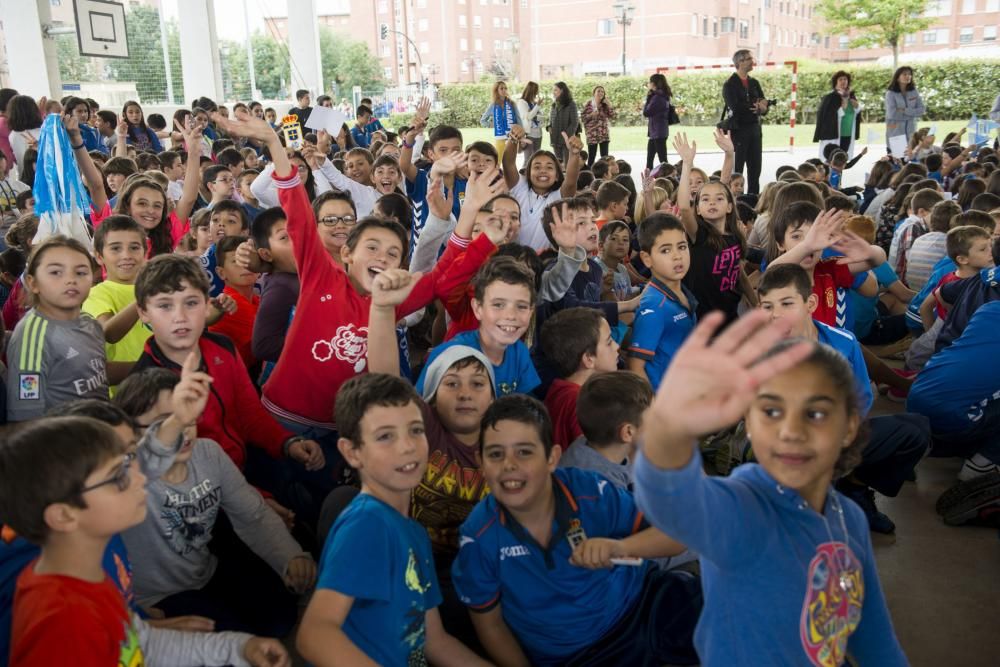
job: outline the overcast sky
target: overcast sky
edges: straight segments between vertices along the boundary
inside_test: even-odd
[[[245,37],[244,20],[244,3],[249,16],[250,32],[264,31],[264,16],[287,16],[287,1],[300,2],[304,0],[214,0],[216,15],[216,28],[218,37],[222,39],[242,41]],[[349,6],[349,0],[315,0],[318,15],[326,14],[339,7]],[[178,17],[177,0],[161,0],[166,17]]]

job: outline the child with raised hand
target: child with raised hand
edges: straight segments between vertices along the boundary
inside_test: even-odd
[[[283,523],[215,441],[197,436],[197,412],[184,427],[183,442],[170,466],[147,484],[149,514],[142,523],[125,531],[123,536],[135,566],[133,580],[138,603],[145,608],[157,608],[168,617],[196,614],[211,618],[217,630],[236,630],[281,637],[291,631],[297,618],[297,598],[287,589],[300,594],[310,588],[315,578],[315,563],[284,527]],[[137,430],[147,429],[172,413],[172,404],[181,378],[167,369],[152,368],[126,378],[114,400],[134,420]],[[181,374],[198,373],[199,362],[192,353],[185,363]],[[236,534],[216,528],[220,511],[224,512]],[[212,377],[200,372],[206,387]]]
[[[509,140],[502,155],[502,161],[504,177],[511,194],[520,204],[522,216],[518,242],[540,251],[548,249],[550,244],[543,228],[542,215],[547,205],[560,199],[575,196],[577,189],[577,180],[582,162],[580,156],[583,145],[579,137],[562,134],[569,154],[565,175],[555,154],[549,151],[537,151],[530,157],[525,165],[523,177],[518,171],[516,161],[519,146],[525,135],[523,127],[515,126],[511,131]]]
[[[33,248],[24,276],[26,291],[32,307],[17,324],[7,346],[6,419],[13,422],[40,418],[46,411],[63,402],[83,398],[108,398],[108,382],[102,326],[89,315],[80,312],[94,282],[95,263],[87,250],[79,241],[60,235],[50,237]]]
[[[142,522],[147,513],[144,473],[134,464],[135,456],[126,446],[135,439],[127,423],[115,427],[88,416],[60,416],[34,422],[0,445],[0,512],[16,533],[41,546],[41,555],[24,569],[18,580],[13,615],[11,665],[77,664],[96,667],[112,664],[136,665],[148,658],[152,663],[178,665],[241,665],[289,667],[289,657],[279,641],[237,633],[182,632],[153,626],[128,609],[124,597],[101,566],[108,543],[118,534]],[[163,439],[158,447],[178,443],[183,424],[193,420],[209,396],[208,377],[188,373],[175,393],[172,415],[152,429]],[[205,619],[188,618],[184,625],[190,629],[211,630]],[[165,460],[174,454],[165,450],[153,457]]]
[[[855,283],[854,274],[868,273],[857,290],[860,295],[870,297],[878,295],[878,284],[874,275],[866,272],[885,262],[885,253],[880,247],[866,243],[862,238],[844,228],[849,216],[845,211],[831,210],[821,211],[812,202],[797,202],[774,214],[771,225],[774,235],[768,268],[788,263],[800,265],[809,273],[817,300],[817,307],[813,316],[816,320],[835,327],[844,325],[838,318],[838,291],[852,288]],[[823,252],[831,248],[841,256],[822,259]]]
[[[397,191],[400,172],[398,164],[389,158],[376,160],[376,165],[373,169],[374,178],[372,184],[365,184],[348,177],[333,164],[322,150],[307,144],[302,149],[302,156],[314,171],[319,171],[333,187],[349,193],[354,201],[358,216],[362,218],[371,215],[376,202],[382,195]],[[319,132],[320,141],[329,141],[329,134],[324,131]],[[395,179],[387,178],[389,172],[393,171],[394,166]]]
[[[317,589],[303,617],[296,643],[303,657],[319,667],[344,664],[401,666],[417,664],[487,665],[444,630],[437,607],[442,601],[435,574],[430,542],[424,528],[408,517],[412,491],[420,482],[428,463],[428,444],[418,395],[406,381],[389,375],[371,373],[353,378],[344,384],[337,398],[336,419],[342,433],[337,446],[361,478],[361,492],[339,516],[328,536],[321,564]],[[387,305],[389,317],[394,317],[395,306]]]
[[[865,518],[860,509],[832,487],[834,480],[852,468],[862,448],[859,407],[850,368],[840,355],[818,344],[793,341],[774,347],[783,334],[777,325],[764,326],[768,316],[760,311],[748,314],[716,336],[725,318],[717,312],[706,316],[677,353],[644,420],[644,443],[635,468],[636,500],[652,523],[700,554],[706,602],[695,635],[695,645],[703,665],[755,665],[766,654],[772,664],[843,664],[850,654],[859,664],[908,665],[896,638],[879,581]],[[744,417],[757,462],[741,466],[728,479],[704,475],[697,443],[700,434],[726,428]],[[736,634],[725,629],[734,617],[745,618],[743,631]]]
[[[369,218],[354,225],[340,253],[347,270],[335,263],[323,246],[308,199],[275,134],[264,122],[237,111],[234,119],[216,119],[231,135],[253,137],[266,143],[275,162],[274,179],[285,214],[301,285],[296,314],[286,337],[285,349],[263,391],[262,404],[290,428],[315,435],[330,448],[336,440],[336,424],[331,421],[336,394],[342,383],[366,368],[367,322],[372,281],[386,269],[398,268],[407,254],[408,232],[398,223]],[[496,246],[484,235],[470,243],[464,255],[450,245],[430,274],[422,277],[406,301],[396,311],[400,319],[466,283]]]
[[[685,133],[677,133],[672,144],[683,161],[677,194],[679,217],[690,240],[690,267],[683,281],[698,301],[697,314],[703,316],[714,310],[723,310],[729,323],[736,319],[740,299],[747,299],[750,304],[755,303],[755,297],[742,267],[742,260],[746,250],[746,243],[736,209],[736,202],[727,185],[731,177],[735,151],[733,144],[727,133],[716,130],[715,141],[725,153],[721,181],[704,183],[697,192],[697,202],[692,206],[692,174],[697,148],[696,143],[687,141]]]

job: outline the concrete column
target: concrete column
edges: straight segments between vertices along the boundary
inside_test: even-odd
[[[0,19],[3,23],[10,76],[10,86],[21,93],[37,98],[44,96],[58,100],[62,95],[62,83],[59,73],[55,43],[53,39],[45,38],[41,26],[51,23],[50,0],[0,0]]]
[[[314,102],[316,96],[326,90],[329,83],[323,81],[316,8],[316,0],[293,0],[288,3],[288,44],[291,60],[291,95],[298,89],[306,89],[310,91]]]
[[[184,99],[180,103],[185,106],[195,99],[202,96],[208,97],[218,102],[222,102],[224,98],[219,46],[216,34],[214,4],[211,0],[178,0],[180,23],[179,27]]]

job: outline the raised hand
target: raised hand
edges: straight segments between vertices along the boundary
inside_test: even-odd
[[[868,261],[871,253],[871,245],[855,233],[845,229],[840,233],[839,237],[831,246],[844,256],[837,260],[839,264],[849,264]]]
[[[394,308],[404,303],[422,276],[421,272],[410,273],[404,269],[387,269],[377,275],[373,281],[371,292],[372,305],[387,308]]]
[[[569,208],[568,204],[564,202],[561,207],[552,209],[553,221],[551,228],[552,236],[558,248],[566,254],[573,255],[577,246],[576,242],[578,226]]]
[[[693,164],[697,150],[697,144],[693,141],[689,142],[685,133],[681,132],[675,135],[673,142],[673,147],[685,164]]]
[[[185,120],[185,124],[181,124],[179,120],[175,120],[175,126],[178,132],[181,136],[189,156],[200,157],[201,153],[202,135],[202,127],[192,115],[188,115]]]
[[[432,176],[443,176],[454,175],[458,170],[467,165],[468,157],[465,153],[455,153],[449,156],[441,157],[435,160],[432,167]]]
[[[729,133],[725,132],[718,128],[714,129],[714,140],[718,147],[725,153],[735,153],[735,148],[732,139]]]
[[[79,136],[81,132],[80,133],[79,123],[74,114],[68,112],[64,112],[61,117],[64,128],[71,137]]]
[[[583,143],[579,136],[574,135],[570,138],[565,131],[562,134],[563,139],[571,155],[578,157],[582,151],[583,147]]]
[[[176,386],[171,397],[171,407],[173,416],[184,426],[195,424],[200,417],[207,403],[213,378],[207,373],[200,370],[200,359],[193,351],[186,358],[182,367],[180,381]]]
[[[474,172],[470,173],[466,188],[463,208],[471,206],[473,211],[477,211],[495,196],[507,191],[506,184],[500,176],[499,170],[495,166],[488,171],[478,174]]]
[[[210,305],[223,314],[231,315],[237,312],[238,308],[237,302],[230,296],[224,293],[209,300]]]
[[[769,323],[769,314],[761,310],[754,310],[742,317],[717,336],[713,337],[725,320],[724,315],[717,311],[706,316],[691,333],[673,358],[644,421],[647,455],[652,459],[659,458],[651,449],[668,449],[672,446],[689,446],[701,435],[718,431],[735,423],[743,416],[755,397],[757,387],[801,361],[810,353],[809,343],[795,345],[764,361],[759,359],[784,336],[780,327]]]
[[[841,238],[843,227],[848,217],[845,211],[829,209],[820,213],[805,235],[803,242],[810,252],[823,250],[834,245]]]
[[[494,244],[498,246],[505,242],[509,236],[512,225],[512,220],[508,217],[490,213],[482,229],[482,233],[486,235]]]
[[[241,108],[233,111],[233,115],[227,118],[216,112],[211,115],[212,119],[220,129],[229,135],[254,139],[263,142],[273,141],[277,140],[277,135],[265,119],[257,118]]]
[[[642,171],[641,176],[642,189],[644,193],[651,190],[655,185],[655,178],[651,169],[647,168]]]
[[[454,206],[454,188],[449,190],[447,196],[444,193],[443,177],[437,175],[431,182],[427,194],[427,202],[432,214],[438,218],[444,220],[449,220]]]
[[[127,136],[129,127],[127,121],[122,117],[117,125],[115,131],[115,135],[119,138],[123,138]]]
[[[301,150],[301,155],[311,170],[317,170],[325,159],[325,156],[314,146],[307,143],[304,143]]]
[[[416,113],[414,117],[414,124],[419,120],[426,124],[427,120],[428,120],[431,108],[431,101],[426,97],[422,97],[416,108]]]

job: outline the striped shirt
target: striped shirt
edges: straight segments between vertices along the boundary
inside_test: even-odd
[[[103,330],[99,323],[89,315],[84,314],[72,320],[52,320],[33,309],[27,313],[14,330],[7,348],[8,371],[6,380],[8,421],[23,421],[40,417],[54,407],[69,401],[85,398],[108,399],[108,387]]]
[[[942,232],[928,232],[915,240],[906,254],[906,272],[904,280],[911,290],[920,292],[929,278],[937,262],[947,255],[946,241],[947,235]]]

